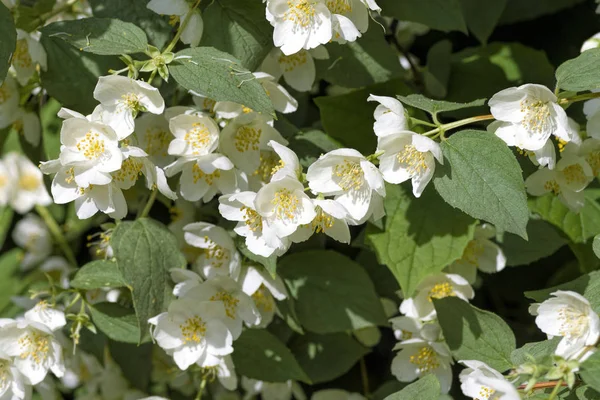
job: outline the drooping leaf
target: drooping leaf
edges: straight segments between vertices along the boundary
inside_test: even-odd
[[[98,289],[107,287],[124,287],[127,285],[117,264],[113,261],[101,260],[97,260],[86,264],[78,270],[75,276],[70,283],[72,287],[85,290]]]
[[[485,2],[478,0],[460,0],[462,7],[464,17],[469,30],[481,43],[485,44],[499,21],[505,9],[508,0],[497,0]]]
[[[578,293],[585,297],[590,303],[595,312],[600,312],[600,271],[595,271],[584,275],[572,281],[549,288],[525,292],[525,296],[537,302],[542,302],[551,297],[551,293],[559,290],[566,291],[573,291]]]
[[[448,40],[442,40],[431,47],[428,52],[427,57],[427,66],[424,72],[424,81],[426,89],[433,97],[444,98],[447,94],[447,86],[451,67],[450,58],[452,51],[452,43]]]
[[[302,326],[312,332],[323,334],[341,332],[358,329],[369,326],[385,325],[387,320],[374,287],[368,276],[360,266],[342,254],[332,251],[324,251],[317,250],[294,253],[280,259],[278,272],[286,283],[295,302],[295,307],[298,318]]]
[[[171,296],[171,288],[169,270],[175,268],[180,268],[186,265],[185,258],[179,249],[178,243],[175,237],[165,226],[151,219],[141,218],[133,222],[129,221],[121,222],[113,232],[110,243],[113,249],[118,266],[128,287],[131,289],[133,302],[140,331],[140,341],[147,330],[147,320],[164,311]]]
[[[0,36],[2,39],[0,42],[0,86],[1,86],[8,72],[10,65],[10,61],[16,47],[16,41],[17,37],[16,30],[11,13],[4,4],[0,4]]]
[[[109,338],[116,341],[121,342],[137,344],[140,339],[140,331],[134,309],[127,308],[115,303],[101,302],[90,307],[90,314],[95,326]],[[149,336],[146,332],[144,341],[150,340]]]
[[[264,329],[246,329],[236,341],[236,350],[232,355],[233,360],[237,373],[249,378],[271,382],[285,382],[291,379],[310,383],[310,379],[303,370],[289,349],[276,337]]]
[[[429,400],[438,399],[441,393],[441,389],[440,384],[437,378],[434,374],[429,374],[420,379],[415,382],[410,384],[398,392],[388,396],[383,400]]]
[[[585,51],[575,58],[567,61],[562,64],[557,68],[556,73],[557,86],[564,90],[571,91],[580,91],[591,90],[600,88],[600,72],[597,67],[600,60],[600,49],[595,48]]]
[[[490,312],[479,309],[462,300],[455,297],[449,297],[438,300],[434,300],[437,316],[447,343],[455,358],[459,360],[478,360],[486,363],[493,368],[502,372],[512,367],[511,354],[516,348],[515,336],[507,324],[498,316]]]
[[[473,237],[475,221],[466,215],[451,208],[431,189],[425,191],[419,199],[415,199],[409,191],[398,185],[388,185],[385,202],[386,220],[384,232],[367,236],[374,248],[380,263],[386,265],[393,273],[400,285],[405,296],[410,297],[420,282],[429,275],[440,271],[461,256],[468,243]]]
[[[237,59],[232,56],[211,47],[198,47],[182,50],[176,54],[177,61],[169,65],[169,70],[176,81],[186,89],[196,92],[217,101],[229,101],[241,104],[265,115],[274,115],[274,110],[270,99],[262,86],[254,77],[251,72],[243,67]]]
[[[417,22],[425,25],[433,29],[444,31],[460,31],[467,34],[467,28],[459,0],[405,0],[401,1],[393,0],[381,0],[377,2],[383,10],[383,15],[389,15],[401,20]]]
[[[600,353],[595,352],[581,364],[581,369],[579,373],[584,382],[591,386],[594,390],[600,391]]]
[[[144,52],[147,49],[148,43],[146,35],[143,30],[131,23],[124,22],[118,19],[104,18],[86,18],[75,20],[54,22],[42,28],[42,32],[47,36],[63,40],[79,50],[100,55],[114,55],[138,53]]]
[[[407,96],[397,96],[400,101],[405,104],[428,112],[432,114],[436,114],[440,112],[460,110],[461,109],[481,106],[485,104],[485,99],[480,99],[472,101],[468,103],[457,103],[445,101],[429,99],[422,95],[418,94],[412,94]]]
[[[535,220],[533,219],[528,221],[527,230],[528,242],[515,234],[506,233],[503,238],[501,247],[507,259],[507,265],[512,266],[525,265],[554,254],[558,249],[567,244],[566,239],[557,233],[556,229],[543,220]]]
[[[434,183],[436,189],[446,202],[475,218],[482,219],[491,223],[500,229],[527,238],[526,228],[529,215],[525,190],[521,169],[513,154],[502,140],[486,132],[468,130],[453,134],[448,140],[441,142],[445,163],[443,168],[437,168]]]

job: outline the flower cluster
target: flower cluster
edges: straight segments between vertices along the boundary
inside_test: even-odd
[[[0,161],[0,206],[10,205],[10,207],[19,213],[24,214],[30,211],[35,205],[46,206],[53,202],[49,195],[44,184],[43,175],[39,169],[26,156],[13,152],[5,155]]]

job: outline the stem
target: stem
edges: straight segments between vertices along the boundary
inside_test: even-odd
[[[39,205],[35,206],[37,212],[42,218],[67,259],[68,262],[77,267],[77,262],[73,252],[65,238],[61,229],[50,213],[47,208]]]
[[[372,154],[366,157],[366,158],[368,161],[372,161],[376,159],[385,153],[383,152],[385,151],[379,151],[377,152]]]
[[[145,206],[142,211],[138,216],[138,218],[142,218],[147,217],[150,211],[157,196],[158,191],[157,188],[154,188],[151,193],[149,198]]]
[[[438,126],[434,124],[426,121],[425,121],[412,117],[410,117],[410,120],[413,124],[418,125],[422,125],[436,128]]]
[[[364,396],[368,398],[370,390],[369,389],[369,383],[367,370],[365,360],[363,356],[360,360],[360,365],[361,377],[363,388],[363,392]]]
[[[206,377],[207,376],[204,376],[200,384],[195,400],[201,400],[202,396],[202,394],[206,385],[207,380]]]
[[[175,36],[164,51],[163,53],[169,52],[174,48],[180,37],[183,31],[186,27],[189,22],[194,11],[199,5],[201,0],[197,0],[186,16],[182,23],[180,25],[177,31]]]
[[[554,389],[551,393],[548,399],[548,400],[552,400],[555,399],[558,393],[558,392],[562,385],[563,379],[559,379],[556,383]]]
[[[583,101],[600,97],[600,92],[592,92],[590,93],[586,93],[575,96],[568,98],[564,98],[559,100],[559,104],[566,104],[568,105],[575,102]]]
[[[150,76],[147,81],[148,84],[150,85],[152,81],[156,75],[158,70],[156,69],[154,70],[153,70]]]
[[[456,128],[476,122],[494,119],[493,115],[485,115],[468,118],[450,123],[441,125],[437,128],[424,133],[423,135],[428,136],[440,132],[442,132]]]
[[[557,385],[557,381],[551,381],[547,382],[540,382],[535,384],[531,389],[531,390],[542,389],[551,388],[556,386]],[[522,385],[517,388],[521,390],[525,389],[527,387],[527,383]],[[559,386],[567,386],[567,383],[561,382]]]

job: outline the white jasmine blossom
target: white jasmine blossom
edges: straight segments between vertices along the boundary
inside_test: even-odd
[[[323,233],[339,242],[349,244],[351,240],[351,236],[347,221],[352,219],[351,218],[344,206],[335,200],[327,199],[312,199],[316,215],[311,223],[299,226],[297,230],[290,238],[295,243],[306,241],[311,237],[313,233]]]
[[[29,33],[17,28],[17,38],[16,47],[12,57],[12,66],[16,74],[16,78],[20,85],[25,86],[30,80],[36,72],[36,68],[46,71],[47,67],[47,56],[45,51],[39,40],[40,36],[39,33]]]
[[[211,118],[192,114],[182,114],[170,119],[169,126],[172,133],[175,137],[170,143],[168,149],[168,154],[176,156],[185,157],[191,159],[210,154],[219,146],[219,127]]]
[[[192,47],[197,47],[199,44],[202,37],[204,24],[199,10],[193,10],[191,5],[194,4],[184,0],[152,0],[147,3],[147,8],[160,15],[171,15],[170,25],[174,25],[178,22],[182,22],[189,16],[188,24],[186,26],[181,35],[181,40],[184,44],[188,44]]]
[[[324,46],[320,46],[310,50],[301,50],[293,54],[287,56],[278,48],[274,48],[267,56],[261,65],[260,70],[268,73],[277,80],[282,76],[287,84],[294,89],[301,92],[310,91],[315,83],[316,75],[316,69],[314,59],[329,59],[329,54]]]
[[[600,47],[600,33],[597,33],[585,41],[584,42],[581,47],[580,52],[584,53],[583,52],[591,49]]]
[[[33,214],[28,214],[16,224],[12,233],[13,242],[26,251],[21,262],[21,268],[27,270],[37,265],[46,259],[52,254],[53,246],[52,237],[45,224],[40,218]]]
[[[374,114],[375,122],[373,128],[376,135],[380,138],[384,137],[390,134],[407,131],[409,127],[404,107],[401,102],[394,98],[385,96],[378,96],[371,94],[366,101],[374,101],[380,103],[375,109]]]
[[[416,338],[423,339],[427,341],[435,342],[440,339],[441,329],[437,321],[433,321],[424,323],[419,319],[406,316],[398,316],[390,319],[396,340],[403,341]]]
[[[0,378],[0,398],[4,400],[22,400],[30,397],[32,391],[25,384],[23,375],[19,371],[8,356],[4,356],[0,354]]]
[[[268,144],[279,157],[280,159],[278,165],[272,168],[270,181],[274,181],[279,180],[287,176],[298,180],[302,174],[302,169],[298,157],[294,151],[272,139]]]
[[[520,400],[521,398],[515,386],[509,382],[497,371],[493,369],[483,362],[475,360],[461,360],[459,362],[467,367],[459,375],[462,393],[466,396],[470,398],[486,400]]]
[[[238,379],[236,374],[235,369],[231,356],[227,356],[219,357],[214,357],[213,359],[204,361],[201,366],[213,370],[219,382],[225,389],[233,391],[237,388],[238,383]]]
[[[3,160],[6,167],[7,178],[13,182],[3,182],[2,169],[0,165],[0,192],[5,187],[9,196],[9,204],[17,213],[24,214],[30,211],[35,205],[46,206],[52,203],[52,200],[48,193],[43,180],[43,175],[39,168],[34,165],[27,157],[16,153],[10,153],[5,155]],[[0,198],[5,196],[0,195]]]
[[[279,382],[275,383],[269,382],[265,382],[242,377],[241,382],[241,386],[246,392],[242,400],[248,400],[257,396],[259,393],[264,400],[290,400],[293,398],[297,400],[306,400],[306,397],[301,387],[297,382],[289,380],[285,382]]]
[[[168,149],[172,136],[169,129],[169,121],[162,115],[157,115],[149,113],[145,113],[140,117],[135,120],[135,132],[137,140],[137,145],[148,154],[149,159],[156,165],[162,168],[169,164],[173,161],[174,157],[168,154]]]

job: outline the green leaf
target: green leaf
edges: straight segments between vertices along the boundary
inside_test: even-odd
[[[600,204],[597,202],[600,197],[600,189],[585,189],[585,206],[577,213],[570,211],[557,197],[550,194],[540,197],[529,199],[529,206],[532,212],[539,214],[543,219],[561,229],[573,242],[578,243],[586,242],[590,238],[600,233]]]
[[[288,147],[293,150],[298,155],[300,163],[303,167],[307,168],[318,159],[320,155],[339,148],[342,146],[330,136],[319,130],[311,130],[304,132],[300,132],[292,137],[289,141]]]
[[[459,360],[478,360],[486,363],[493,368],[501,372],[512,367],[511,354],[516,348],[515,336],[507,324],[498,316],[490,312],[479,309],[460,299],[453,297],[450,297],[438,300],[434,300],[437,316],[447,343],[455,358]]]
[[[452,51],[452,43],[448,40],[442,40],[431,47],[427,54],[427,67],[424,73],[424,82],[428,92],[434,96],[432,97],[444,98],[447,94],[447,86],[450,73],[450,59]]]
[[[467,27],[463,15],[459,0],[381,0],[377,2],[383,10],[383,15],[389,15],[401,20],[417,22],[426,25],[430,28],[446,32],[451,31],[460,31],[467,34]]]
[[[480,0],[459,0],[462,6],[463,14],[470,32],[482,43],[485,44],[499,21],[506,6],[507,0],[482,1]]]
[[[278,272],[286,283],[295,302],[295,307],[298,318],[302,326],[312,332],[323,334],[341,332],[358,329],[369,326],[387,325],[387,320],[374,287],[368,276],[362,267],[342,254],[332,251],[315,250],[295,253],[285,256],[280,259]]]
[[[15,248],[5,252],[0,257],[0,311],[3,311],[11,302],[11,297],[19,293],[24,283],[23,279],[19,278],[17,274],[23,255],[23,250],[19,248]]]
[[[42,32],[47,36],[63,40],[79,50],[82,51],[100,55],[114,55],[140,53],[146,51],[148,44],[147,37],[143,30],[131,23],[124,22],[118,19],[100,18],[86,18],[75,20],[54,22],[42,28]]]
[[[386,265],[393,273],[400,285],[405,297],[410,297],[420,282],[429,275],[439,272],[448,265],[461,257],[466,246],[473,236],[475,221],[466,215],[451,208],[431,189],[425,191],[418,200],[408,190],[398,185],[386,185],[387,194],[384,205],[386,213],[385,232],[368,235],[380,263]]]
[[[137,344],[140,340],[140,331],[134,309],[127,308],[115,303],[102,302],[90,306],[90,313],[95,326],[109,338],[116,341]],[[145,334],[146,338],[142,341],[150,341],[149,334]]]
[[[367,102],[367,98],[372,94],[386,96],[394,96],[399,93],[406,94],[412,91],[400,80],[394,80],[387,83],[375,85],[343,95],[318,97],[314,100],[320,110],[321,121],[326,133],[344,145],[356,149],[364,154],[370,154],[374,152],[376,145],[376,137],[373,131],[373,113],[377,105],[377,102]]]
[[[15,17],[16,29],[21,29],[27,32],[31,32],[35,30],[44,23],[45,19],[44,14],[51,12],[56,3],[56,0],[38,0],[34,1],[30,1],[12,2],[18,4],[13,10]]]
[[[236,246],[242,255],[247,258],[251,261],[258,263],[265,267],[265,268],[274,279],[276,277],[277,265],[277,256],[273,255],[269,257],[265,257],[255,254],[248,249],[246,244],[244,238],[237,236],[236,239]]]
[[[559,249],[568,243],[564,238],[558,234],[555,228],[543,220],[532,220],[528,221],[527,230],[527,237],[530,239],[527,241],[516,235],[508,233],[505,234],[502,241],[502,249],[507,259],[507,265],[512,266],[525,265],[554,254]]]
[[[246,0],[241,2],[234,0],[217,0],[209,4],[203,12],[204,30],[201,45],[213,47],[230,54],[239,59],[242,65],[251,71],[257,70],[273,46],[272,37],[273,29],[264,16],[265,12],[265,5],[259,0]]]
[[[525,292],[525,296],[537,302],[542,302],[551,297],[551,293],[552,293],[558,290],[567,291],[573,291],[578,293],[585,297],[589,301],[592,308],[596,313],[600,313],[600,271],[594,271],[569,282],[549,288]]]
[[[89,2],[95,17],[106,18],[117,18],[125,22],[130,22],[143,29],[150,39],[151,44],[159,48],[163,47],[171,37],[173,28],[168,24],[169,18],[164,16],[159,15],[147,8],[148,0],[90,0]]]
[[[237,59],[230,55],[210,47],[196,47],[198,48],[184,49],[176,54],[177,61],[169,65],[169,70],[177,82],[186,89],[196,92],[217,101],[229,101],[244,105],[260,113],[274,115],[274,110],[270,99],[262,86],[254,77],[251,72],[244,68]]]
[[[71,282],[71,286],[74,288],[88,290],[109,287],[125,287],[127,285],[119,268],[116,262],[104,260],[96,260],[88,263],[79,269]]]
[[[109,347],[111,356],[121,369],[125,378],[136,388],[145,393],[148,392],[153,364],[152,359],[153,343],[146,343],[139,345],[119,342],[110,340]]]
[[[510,358],[515,367],[527,362],[533,362],[542,363],[544,358],[552,356],[557,346],[561,339],[561,337],[555,337],[554,339],[537,342],[527,343],[522,347],[517,349],[512,352]]]
[[[249,378],[271,382],[284,382],[291,379],[310,383],[310,379],[302,369],[289,349],[276,337],[264,329],[246,329],[236,341],[236,348],[232,356],[238,374]]]
[[[600,392],[600,352],[595,352],[581,364],[579,373],[584,382],[586,383],[594,389]]]
[[[165,226],[151,219],[142,218],[133,222],[129,221],[121,222],[114,231],[111,237],[111,243],[119,269],[132,293],[132,297],[140,331],[140,341],[147,330],[147,323],[148,319],[161,313],[166,307],[171,296],[171,290],[169,270],[173,268],[183,268],[186,264],[185,258],[179,249],[177,239]]]
[[[385,82],[403,75],[403,71],[395,53],[387,42],[380,27],[371,21],[369,28],[358,40],[344,44],[331,43],[326,46],[329,53],[329,58],[325,60],[315,60],[318,76],[333,84],[351,88],[360,88],[377,83]]]
[[[537,0],[534,2],[518,0],[508,0],[507,5],[501,18],[501,24],[511,24],[516,22],[532,20],[541,16],[551,14],[573,6],[583,2],[586,0]]]
[[[417,108],[428,112],[432,114],[436,114],[440,112],[451,111],[468,108],[481,106],[485,104],[486,99],[479,99],[466,103],[457,103],[445,101],[429,99],[422,95],[418,94],[410,94],[412,95],[404,96],[398,95],[397,98],[403,103],[409,106]]]
[[[453,135],[441,145],[445,160],[443,168],[437,168],[434,183],[436,189],[446,202],[475,218],[482,219],[493,224],[498,228],[518,235],[526,239],[527,235],[526,229],[529,213],[521,169],[513,154],[502,140],[484,131],[465,130]]]
[[[592,243],[589,242],[585,243],[569,243],[569,247],[575,256],[578,262],[579,269],[582,273],[586,273],[600,269],[600,260],[594,253]]]
[[[580,91],[591,90],[600,88],[600,71],[597,69],[600,62],[600,49],[596,48],[585,51],[575,58],[567,61],[562,64],[557,68],[556,73],[557,86],[564,90],[571,91]]]
[[[399,392],[390,395],[385,398],[385,400],[434,400],[438,399],[441,393],[440,383],[434,374],[429,374],[407,386]]]
[[[600,258],[600,234],[598,235],[596,235],[593,240],[593,250],[595,255],[599,258]]]
[[[58,38],[42,35],[41,42],[47,54],[48,67],[46,71],[42,71],[41,76],[43,87],[47,90],[48,94],[56,99],[64,106],[85,114],[91,113],[98,103],[93,97],[93,92],[99,76],[108,74],[108,69],[118,69],[122,65],[116,57],[99,56],[94,54],[81,52],[64,41]]]
[[[14,213],[13,208],[6,206],[0,209],[0,250],[3,246],[12,224]]]
[[[362,357],[368,353],[368,349],[360,344],[348,334],[342,333],[323,335],[308,333],[309,334],[295,336],[289,344],[291,350],[301,367],[307,374],[313,384],[327,382],[337,378],[343,375],[350,370],[355,363]]]
[[[0,4],[0,36],[2,39],[0,42],[0,84],[1,86],[8,72],[12,55],[16,48],[16,41],[17,37],[16,30],[10,10],[3,4]]]

